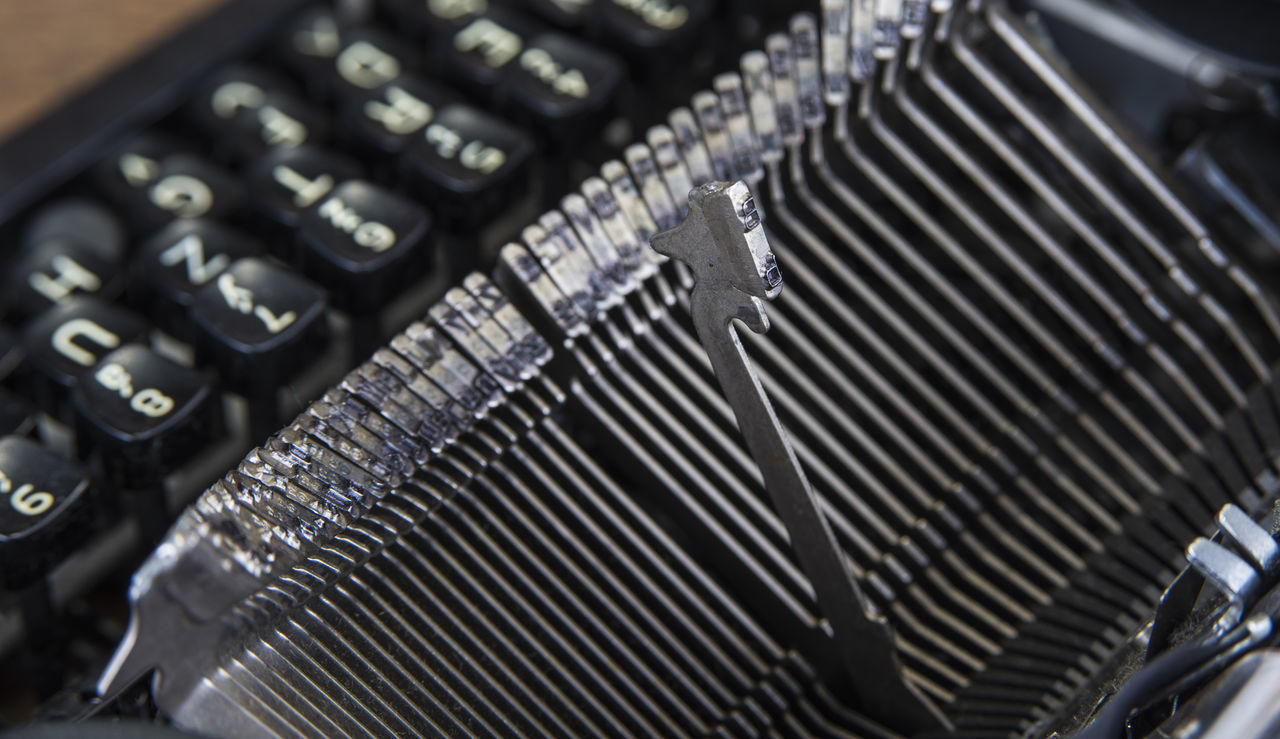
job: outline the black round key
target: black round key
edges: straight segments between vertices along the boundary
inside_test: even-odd
[[[48,241],[57,240],[73,241],[98,250],[105,260],[118,260],[124,256],[125,235],[122,225],[112,212],[99,204],[87,200],[73,199],[56,202],[41,209],[27,225],[23,235],[24,247],[30,248]]]
[[[538,31],[536,26],[520,16],[497,9],[491,9],[480,15],[469,18],[465,24],[460,24],[450,37],[436,44],[436,48],[443,56],[442,62],[448,81],[459,89],[488,93],[494,90],[503,76],[504,70],[517,62],[528,38]]]
[[[134,257],[130,289],[137,302],[145,307],[149,315],[155,316],[159,326],[180,338],[188,338],[190,325],[188,313],[197,291],[224,271],[237,259],[262,253],[262,246],[252,237],[214,221],[203,219],[187,219],[172,222],[145,242]]]
[[[463,227],[474,226],[494,216],[507,205],[514,191],[523,189],[527,179],[529,162],[534,150],[533,142],[523,131],[499,119],[462,104],[450,104],[440,111],[436,119],[417,137],[402,161],[406,179],[423,194],[425,202],[440,203],[434,209],[439,219]]]
[[[251,194],[253,208],[274,223],[292,229],[297,226],[303,213],[320,201],[340,182],[361,177],[361,168],[353,159],[335,153],[307,146],[302,146],[291,149],[275,151],[254,163],[248,174],[248,188]]]
[[[196,294],[191,316],[197,328],[197,361],[201,364],[215,366],[231,388],[250,396],[273,391],[282,383],[304,368],[323,351],[327,332],[325,316],[326,296],[322,289],[289,269],[260,258],[252,257],[238,260]]]
[[[106,354],[124,344],[143,340],[149,328],[144,321],[129,311],[90,297],[77,296],[68,299],[39,315],[28,324],[22,334],[22,342],[26,357],[23,374],[32,397],[37,404],[50,413],[66,417],[69,390]]]
[[[132,486],[148,483],[165,469],[185,461],[214,435],[217,406],[212,384],[202,373],[177,364],[142,345],[130,344],[106,354],[76,386],[73,395],[81,451],[100,454],[106,469],[122,484]]]
[[[597,0],[596,10],[604,39],[613,44],[639,62],[661,63],[665,53],[681,50],[698,37],[698,33],[712,12],[714,5],[713,0],[646,0],[640,3],[635,0]]]
[[[153,133],[148,133],[135,136],[115,147],[93,167],[92,176],[100,191],[121,207],[129,208],[137,201],[139,191],[144,192],[146,188],[158,178],[161,164],[165,159],[181,150],[181,144],[170,136]]]
[[[23,436],[30,434],[36,424],[36,410],[24,399],[0,386],[0,436],[6,436],[10,435]]]
[[[302,264],[306,273],[330,289],[334,303],[351,312],[362,313],[381,307],[420,274],[426,263],[426,238],[430,223],[427,213],[416,204],[396,194],[364,181],[346,181],[306,213],[301,222]]]
[[[344,111],[344,124],[358,144],[370,151],[382,155],[397,154],[403,151],[416,136],[435,119],[437,112],[445,105],[457,99],[457,95],[446,89],[411,76],[402,76],[388,83],[359,95],[348,98]]]
[[[240,156],[247,158],[276,147],[291,148],[304,144],[321,144],[328,138],[328,121],[325,113],[298,97],[284,93],[268,92],[263,104],[253,114],[251,119],[243,120],[239,125],[246,134],[238,138]]]
[[[542,33],[533,37],[516,62],[507,68],[503,78],[502,91],[512,114],[539,127],[544,131],[562,141],[578,139],[591,128],[597,128],[604,122],[616,96],[625,71],[622,62],[611,54],[559,33]]]
[[[172,218],[225,217],[237,208],[241,197],[240,186],[230,173],[194,155],[179,153],[167,157],[161,164],[159,176],[146,190],[146,202],[139,205],[152,210],[156,222],[163,222]]]
[[[411,72],[416,65],[415,57],[406,46],[392,37],[367,28],[355,28],[343,34],[343,47],[333,60],[333,72],[337,93],[340,97],[378,88],[405,73]]]
[[[116,296],[123,287],[121,268],[125,253],[123,228],[114,215],[103,207],[86,200],[66,200],[56,202],[39,210],[26,226],[22,236],[23,247],[15,263],[7,267],[3,293],[0,297],[0,309],[7,308],[20,318],[31,316],[73,294],[86,293],[108,298]]]
[[[16,437],[0,438],[0,561],[6,563],[0,569],[0,577],[7,588],[15,589],[38,579],[86,538],[90,516],[89,478],[75,465],[32,440]]]
[[[292,91],[292,85],[278,76],[252,67],[236,66],[219,72],[195,97],[190,106],[190,118],[214,139],[215,147],[227,158],[236,161],[257,156],[274,147],[290,148],[307,143],[314,144],[323,142],[327,136],[327,119],[322,111],[306,102]]]
[[[411,69],[415,64],[412,52],[393,37],[368,28],[342,24],[330,11],[318,10],[300,16],[285,32],[282,48],[285,63],[290,66],[302,77],[313,94],[321,97],[342,96],[379,87]]]
[[[99,168],[99,177],[108,179],[113,185],[110,190],[140,230],[151,231],[175,218],[224,217],[238,208],[242,195],[240,185],[231,174],[198,156],[179,150],[174,152],[163,139],[143,138],[135,145],[129,145],[106,158]]]
[[[101,245],[94,245],[58,235],[29,247],[16,264],[9,268],[4,285],[4,299],[10,312],[20,318],[32,316],[75,295],[90,294],[110,299],[120,294],[124,287],[123,249],[110,250]]]
[[[268,91],[292,94],[298,93],[296,86],[286,77],[272,70],[247,64],[234,64],[220,69],[208,78],[187,105],[186,112],[190,120],[207,134],[214,135],[224,130],[226,123],[245,113],[257,110]]]

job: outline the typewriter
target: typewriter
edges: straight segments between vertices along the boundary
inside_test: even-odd
[[[0,712],[13,736],[431,736],[1268,737],[1280,734],[1279,549],[1280,297],[1273,282],[1280,253],[1280,5],[1266,0],[386,0],[234,0],[0,146]]]

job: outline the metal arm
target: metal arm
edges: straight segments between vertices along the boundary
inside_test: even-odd
[[[695,329],[733,411],[749,451],[757,463],[773,505],[787,529],[801,567],[813,585],[821,611],[830,624],[861,711],[895,729],[915,732],[941,729],[949,726],[943,714],[904,678],[887,623],[864,598],[753,367],[731,320],[736,318],[757,334],[767,331],[769,324],[762,299],[772,299],[782,290],[782,280],[747,184],[712,182],[691,191],[689,215],[681,225],[654,235],[650,243],[657,252],[687,264],[696,276],[690,306]]]

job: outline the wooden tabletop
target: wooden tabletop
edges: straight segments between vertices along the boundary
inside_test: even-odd
[[[60,101],[140,53],[159,40],[223,1],[217,0],[0,0],[0,29],[4,39],[0,46],[0,138],[10,135],[58,105]]]

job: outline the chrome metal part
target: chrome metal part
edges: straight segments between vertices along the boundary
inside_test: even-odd
[[[1187,547],[1187,558],[1189,563],[1226,596],[1230,605],[1219,621],[1219,630],[1224,632],[1237,624],[1250,604],[1257,595],[1261,586],[1261,581],[1256,571],[1240,557],[1221,545],[1208,539],[1198,538]]]
[[[735,319],[755,333],[765,333],[769,326],[762,300],[775,298],[783,287],[781,274],[767,240],[749,188],[740,180],[734,183],[712,182],[691,192],[689,216],[677,227],[654,235],[650,241],[655,251],[687,264],[696,277],[689,299],[693,323],[754,460],[758,464],[773,505],[786,526],[801,565],[815,589],[820,609],[830,622],[858,702],[873,718],[890,719],[914,731],[939,728],[947,724],[942,714],[904,680],[885,621],[864,598],[840,552],[837,542],[733,325]]]
[[[1217,520],[1220,528],[1229,541],[1241,552],[1260,575],[1265,578],[1276,575],[1276,566],[1280,563],[1280,547],[1268,531],[1258,524],[1241,508],[1234,504],[1227,504],[1219,511]]]
[[[134,580],[135,627],[100,685],[109,693],[158,664],[157,700],[180,725],[211,734],[802,735],[847,732],[870,737],[946,725],[975,736],[1019,736],[1049,723],[1148,619],[1153,605],[1187,557],[1243,610],[1273,578],[1276,544],[1242,512],[1277,491],[1280,318],[1272,288],[1241,258],[1246,222],[1220,234],[1015,11],[1001,2],[835,0],[803,14],[653,128],[499,251],[495,276],[473,275],[204,494]],[[1185,589],[1170,611],[1191,610],[1201,587],[1184,574]],[[1199,538],[1219,510],[1224,543]]]

